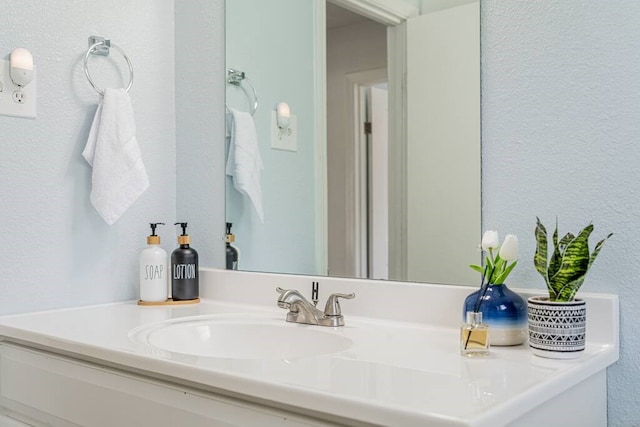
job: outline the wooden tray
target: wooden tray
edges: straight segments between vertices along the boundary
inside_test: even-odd
[[[137,302],[138,305],[143,306],[157,306],[178,305],[183,305],[196,304],[200,302],[200,297],[192,300],[183,300],[175,301],[171,298],[167,300],[162,302],[150,302],[139,300]]]

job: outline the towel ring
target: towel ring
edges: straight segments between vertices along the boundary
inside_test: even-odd
[[[237,86],[242,88],[251,103],[251,96],[245,86],[241,84],[243,80],[246,81],[252,91],[253,98],[253,102],[251,106],[250,113],[253,117],[258,108],[258,99],[257,92],[254,85],[251,82],[246,76],[244,72],[234,69],[227,69],[227,83]]]
[[[88,67],[88,60],[91,54],[95,54],[103,56],[109,56],[110,48],[114,48],[123,56],[127,63],[129,69],[130,77],[129,82],[125,89],[127,93],[132,86],[134,78],[134,73],[131,61],[124,51],[115,44],[110,41],[110,39],[97,36],[89,36],[89,47],[84,57],[84,71],[87,78],[92,87],[101,95],[104,96],[104,89],[100,88],[93,80],[90,75]]]

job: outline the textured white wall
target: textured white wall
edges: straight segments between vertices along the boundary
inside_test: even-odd
[[[0,218],[3,246],[0,265],[0,313],[4,314],[29,310],[131,299],[137,295],[137,260],[151,221],[171,221],[175,215],[174,46],[172,0],[108,1],[68,0],[56,2],[43,2],[35,0],[4,0],[0,21],[0,56],[6,59],[13,47],[24,46],[33,52],[37,69],[37,97],[38,119],[32,120],[0,116],[0,142],[2,149],[0,160]],[[132,61],[136,77],[131,93],[137,128],[137,135],[151,186],[118,222],[110,227],[101,219],[89,202],[91,169],[81,156],[99,98],[83,74],[82,59],[87,49],[87,37],[93,34],[108,36],[128,54]],[[127,67],[117,52],[109,59],[91,61],[92,75],[99,85],[117,87],[128,78]],[[166,228],[162,233],[164,244],[170,247],[175,233]]]
[[[503,233],[517,233],[521,245],[520,263],[510,279],[512,286],[544,288],[544,281],[535,270],[532,261],[535,246],[534,231],[536,215],[552,228],[557,215],[562,231],[577,231],[592,221],[595,227],[592,245],[609,232],[615,233],[603,249],[583,287],[583,291],[619,294],[621,303],[621,359],[609,372],[609,426],[640,426],[640,336],[634,332],[634,318],[640,298],[638,255],[640,251],[640,177],[639,173],[640,95],[640,3],[628,0],[566,2],[561,0],[534,2],[526,0],[482,0],[482,21],[483,203],[483,228],[497,228]]]

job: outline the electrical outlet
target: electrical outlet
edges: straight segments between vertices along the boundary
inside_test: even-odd
[[[0,115],[16,117],[32,118],[36,118],[36,70],[34,65],[32,81],[26,87],[19,87],[11,80],[10,73],[10,62],[7,60],[0,60]]]
[[[295,152],[297,149],[297,116],[292,114],[290,117],[290,123],[288,128],[284,129],[280,129],[277,124],[276,111],[272,109],[271,114],[271,148],[275,149]]]
[[[27,102],[26,93],[21,90],[17,90],[13,92],[13,98],[14,102],[22,104]]]

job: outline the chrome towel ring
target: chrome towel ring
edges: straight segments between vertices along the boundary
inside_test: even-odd
[[[250,113],[253,117],[258,108],[258,98],[256,90],[254,86],[251,82],[246,76],[244,72],[234,69],[227,69],[227,83],[237,86],[242,88],[251,103],[251,97],[245,86],[240,83],[245,80],[251,89],[253,96],[253,102],[251,106]]]
[[[123,56],[127,63],[129,69],[130,77],[129,82],[125,89],[127,93],[132,86],[134,78],[134,73],[131,61],[124,51],[116,45],[110,41],[110,39],[98,36],[90,36],[88,40],[89,47],[84,57],[84,71],[87,78],[92,87],[101,95],[104,96],[104,89],[100,88],[93,80],[90,75],[88,67],[88,60],[91,54],[95,55],[108,56],[111,48],[115,49]]]

